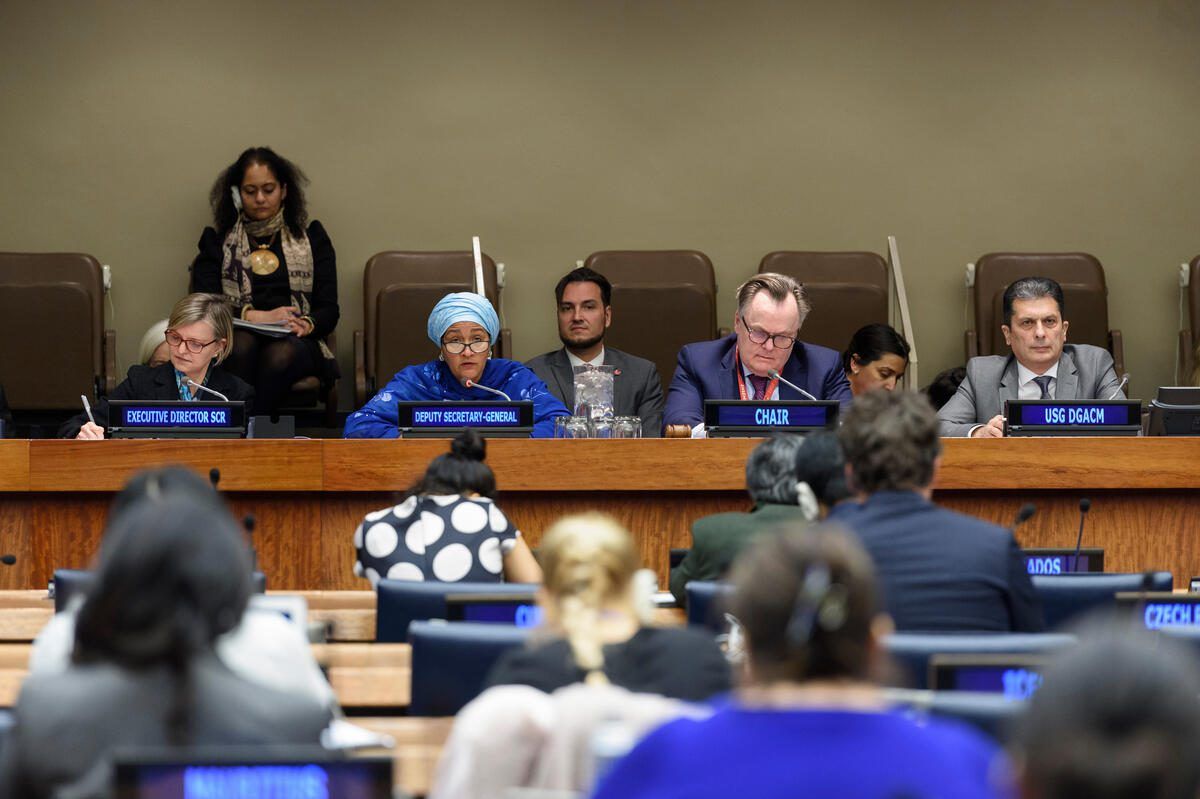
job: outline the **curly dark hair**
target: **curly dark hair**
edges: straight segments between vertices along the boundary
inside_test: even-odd
[[[308,216],[304,188],[309,180],[300,168],[268,147],[252,147],[242,152],[234,163],[222,171],[212,186],[209,199],[213,214],[214,227],[220,235],[226,234],[236,223],[239,213],[233,202],[231,190],[240,186],[248,167],[255,164],[267,167],[282,187],[287,187],[287,194],[283,202],[284,223],[294,237],[303,236],[308,220]]]
[[[921,489],[932,483],[936,459],[941,451],[937,417],[927,398],[921,394],[903,391],[874,391],[856,398],[837,433],[846,461],[850,465],[854,487],[867,493]]]

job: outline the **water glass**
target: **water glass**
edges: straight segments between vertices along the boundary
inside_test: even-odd
[[[614,418],[612,438],[642,438],[642,423],[640,417],[634,416],[619,416]]]
[[[578,416],[565,417],[556,418],[556,425],[555,429],[556,437],[572,439],[579,438],[586,438],[590,437],[589,421],[586,417]]]

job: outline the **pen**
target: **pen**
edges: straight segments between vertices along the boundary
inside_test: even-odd
[[[90,422],[94,425],[96,424],[91,408],[86,395],[81,395],[81,400],[85,411],[87,415]]]

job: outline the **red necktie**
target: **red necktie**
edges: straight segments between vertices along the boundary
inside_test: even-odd
[[[764,400],[768,399],[767,395],[768,377],[750,374],[749,378],[754,388],[754,400]]]

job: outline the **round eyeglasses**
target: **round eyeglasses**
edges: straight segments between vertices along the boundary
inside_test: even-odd
[[[207,342],[203,342],[193,339],[185,339],[172,330],[165,331],[165,339],[171,349],[178,348],[181,343],[186,345],[186,348],[193,353],[200,353],[208,346],[218,341],[217,339]]]
[[[765,344],[769,338],[776,349],[787,349],[793,346],[796,337],[779,334],[773,335],[766,332],[760,329],[751,327],[740,317],[738,317],[746,331],[749,338],[753,343],[760,345]]]
[[[477,340],[469,343],[460,341],[444,342],[442,345],[446,352],[457,355],[462,353],[467,349],[474,353],[483,353],[489,350],[491,345],[489,340]]]

